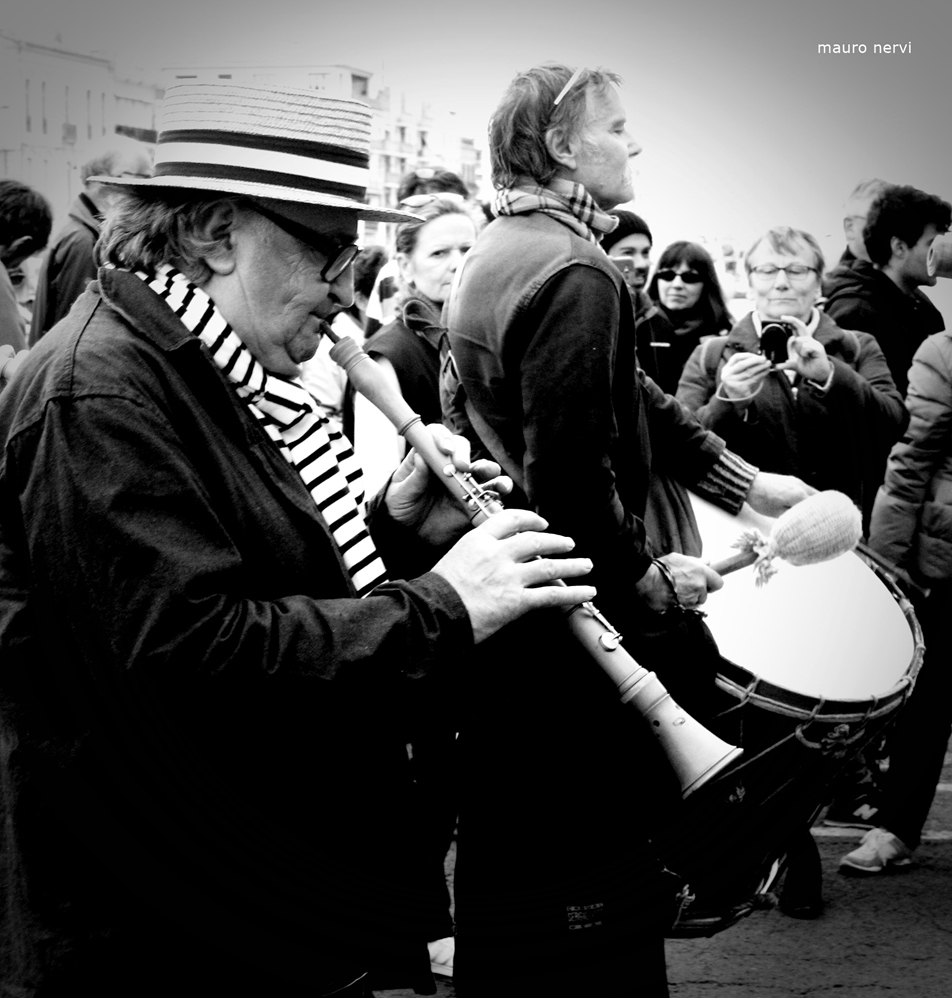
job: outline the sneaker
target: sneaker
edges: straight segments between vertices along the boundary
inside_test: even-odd
[[[455,938],[451,936],[427,943],[430,956],[430,964],[432,973],[444,976],[452,977],[455,951]]]
[[[898,867],[911,865],[911,850],[896,836],[884,828],[874,828],[864,835],[859,846],[840,860],[840,872],[847,873],[873,874],[883,872],[887,867]]]
[[[876,820],[879,814],[879,807],[874,799],[866,795],[862,795],[843,801],[835,800],[829,807],[823,819],[823,823],[828,826],[853,828],[872,829],[879,827]]]

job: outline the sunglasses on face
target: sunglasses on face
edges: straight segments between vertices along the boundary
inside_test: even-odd
[[[665,269],[657,272],[656,276],[658,280],[669,282],[673,281],[676,277],[680,277],[683,283],[688,284],[698,284],[703,282],[703,277],[699,273],[692,271],[687,271],[678,273],[670,269]]]
[[[329,284],[333,283],[352,263],[359,252],[359,247],[354,244],[344,244],[329,238],[322,237],[306,227],[283,217],[256,203],[252,209],[267,219],[284,232],[318,252],[327,259],[320,275],[322,281]]]

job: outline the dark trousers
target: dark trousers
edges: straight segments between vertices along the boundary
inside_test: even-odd
[[[916,607],[925,642],[925,657],[913,693],[898,715],[886,741],[889,766],[883,780],[885,804],[881,809],[880,824],[895,834],[911,849],[917,847],[932,804],[952,730],[952,583],[947,582],[933,588],[931,594]]]

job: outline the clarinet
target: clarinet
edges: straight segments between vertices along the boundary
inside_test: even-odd
[[[650,724],[680,780],[683,798],[693,792],[741,755],[742,750],[720,739],[679,707],[655,674],[640,666],[621,645],[622,636],[591,602],[584,602],[567,611],[567,621],[572,634],[617,686],[622,702],[631,704]],[[439,450],[421,418],[394,388],[375,362],[349,336],[337,336],[325,322],[323,331],[334,343],[329,355],[346,373],[354,387],[386,416],[406,440],[422,457],[433,473],[467,509],[475,526],[504,508],[495,495],[481,487],[470,473],[462,473],[455,469],[448,475],[446,455]],[[557,579],[555,584],[566,585]]]

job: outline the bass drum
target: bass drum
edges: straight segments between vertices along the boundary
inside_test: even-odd
[[[723,589],[710,595],[703,609],[722,656],[717,682],[722,705],[713,717],[697,718],[720,737],[742,748],[743,755],[686,797],[660,847],[668,867],[685,885],[669,937],[707,936],[723,930],[754,910],[775,904],[772,888],[783,869],[787,842],[814,822],[831,797],[833,779],[850,759],[881,732],[909,696],[924,653],[922,634],[910,602],[886,571],[854,552],[817,565],[796,567],[777,560],[778,573],[758,588],[752,567],[725,576]],[[715,563],[736,552],[732,545],[744,530],[753,528],[768,536],[774,521],[745,507],[737,518],[693,495],[692,503],[704,545],[703,557]]]

